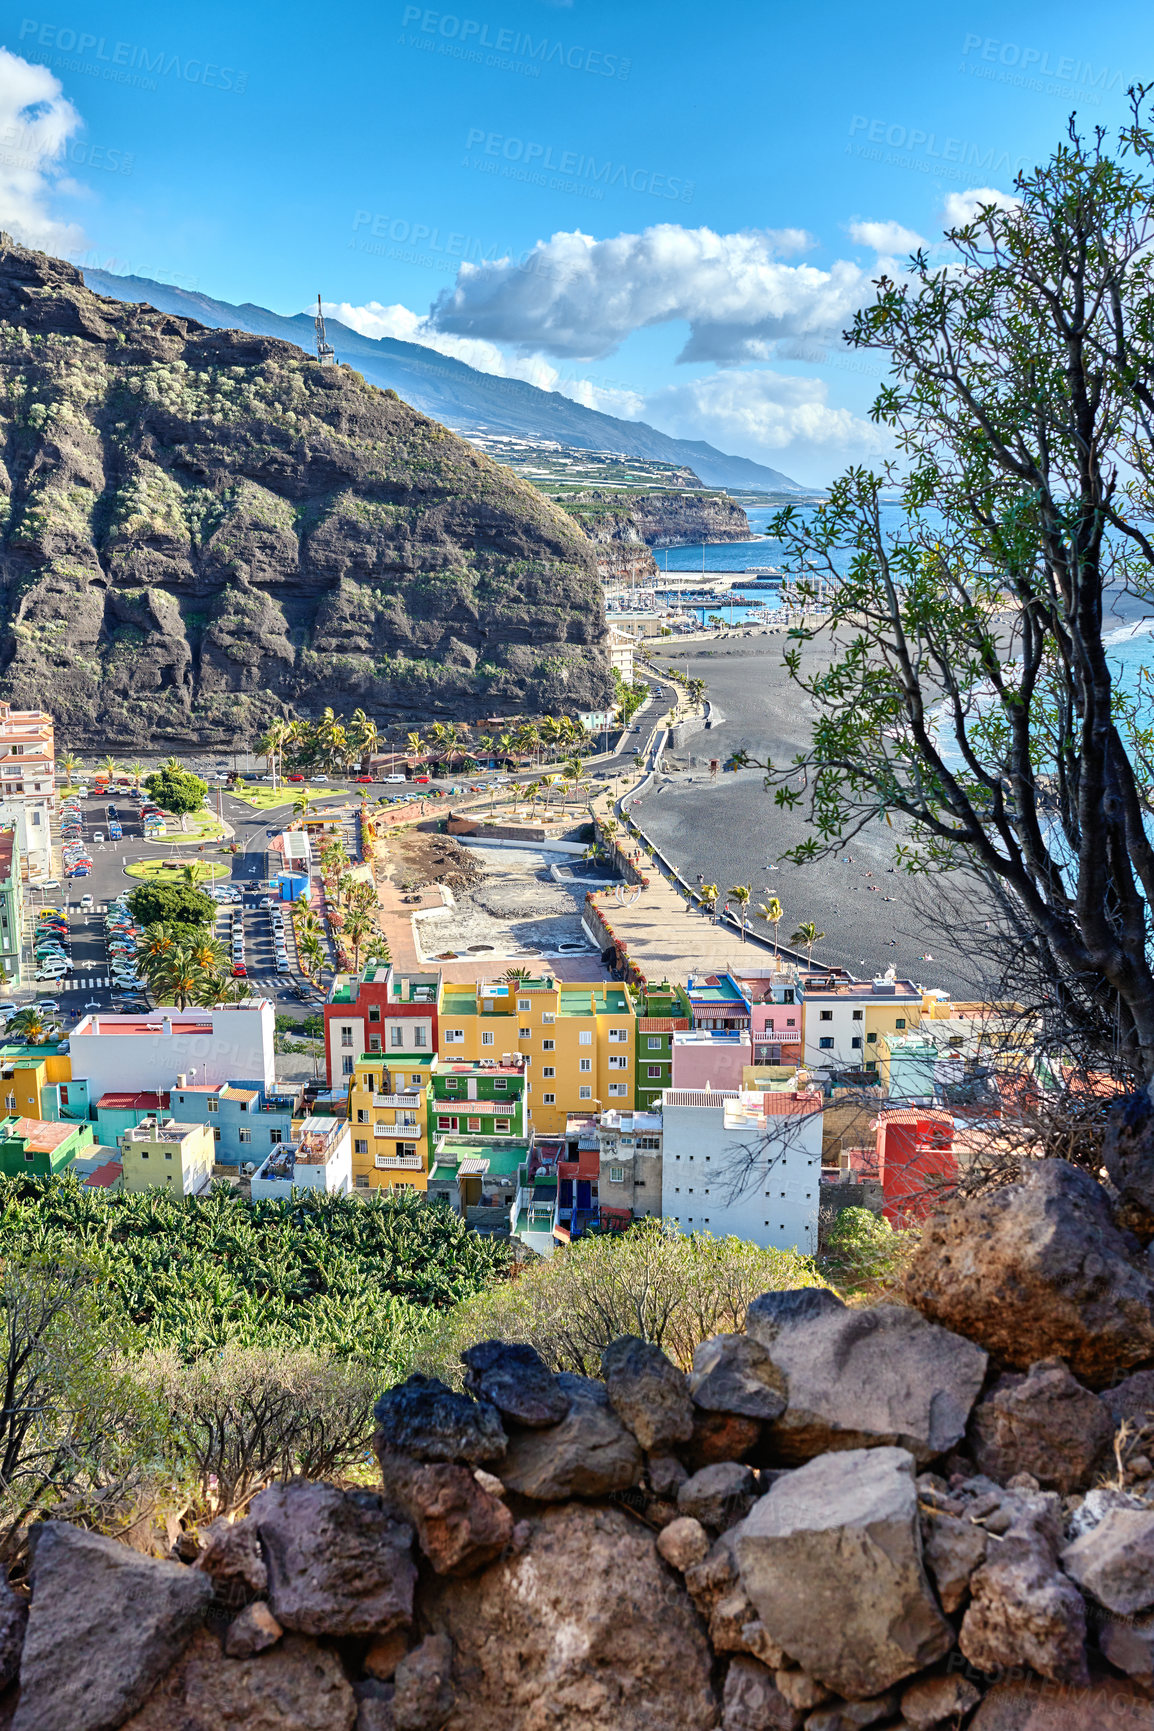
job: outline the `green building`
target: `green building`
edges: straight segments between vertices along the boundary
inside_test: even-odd
[[[651,985],[637,995],[637,1030],[635,1046],[635,1110],[651,1111],[660,1109],[662,1091],[672,1086],[672,1041],[674,1032],[687,1031],[693,1026],[688,994],[682,986],[664,983]]]
[[[15,831],[11,829],[0,830],[0,966],[9,986],[21,984],[21,957],[24,909],[19,857],[17,852]]]
[[[0,1121],[0,1170],[6,1176],[32,1175],[38,1177],[56,1176],[66,1171],[77,1157],[87,1152],[95,1142],[91,1123],[55,1123],[23,1117],[9,1116]]]
[[[510,1054],[508,1060],[469,1062],[441,1058],[432,1075],[431,1129],[435,1140],[448,1136],[478,1136],[488,1139],[507,1137],[517,1139],[528,1135],[526,1104],[526,1072],[521,1054]]]

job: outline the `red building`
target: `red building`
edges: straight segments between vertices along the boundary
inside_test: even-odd
[[[895,1227],[909,1226],[923,1220],[942,1198],[952,1192],[957,1182],[957,1162],[954,1147],[954,1118],[947,1112],[926,1108],[903,1108],[880,1113],[876,1123],[876,1176],[883,1185],[883,1216]]]
[[[399,975],[389,966],[371,963],[359,979],[347,975],[337,980],[324,1009],[326,1071],[330,1090],[347,1088],[347,1078],[353,1074],[356,1059],[365,1053],[395,1053],[400,1060],[415,1053],[427,1055],[438,1050],[439,973]]]

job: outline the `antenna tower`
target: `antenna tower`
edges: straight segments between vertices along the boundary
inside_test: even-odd
[[[318,362],[323,366],[328,365],[335,365],[335,353],[333,347],[327,341],[320,294],[318,293],[316,315],[314,321],[316,333],[316,346]]]

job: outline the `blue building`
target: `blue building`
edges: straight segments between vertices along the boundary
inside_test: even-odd
[[[272,1147],[292,1141],[293,1118],[303,1116],[303,1088],[286,1087],[267,1092],[259,1082],[240,1080],[215,1085],[177,1086],[171,1090],[171,1113],[181,1123],[206,1123],[213,1128],[216,1162],[234,1167],[249,1162],[261,1166]]]

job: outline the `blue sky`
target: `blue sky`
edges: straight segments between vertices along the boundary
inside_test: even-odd
[[[25,240],[105,268],[178,282],[221,298],[298,312],[316,296],[367,333],[429,342],[489,370],[519,375],[594,405],[769,462],[807,482],[825,482],[846,462],[880,456],[879,437],[866,418],[879,363],[841,350],[835,337],[887,255],[900,258],[914,235],[931,239],[974,187],[1010,191],[1015,170],[1047,155],[1075,105],[1088,124],[1118,125],[1130,80],[1154,77],[1154,33],[1148,9],[1126,2],[1095,14],[1072,4],[764,5],[745,0],[712,9],[678,0],[463,0],[457,11],[382,0],[375,4],[162,7],[95,0],[4,6],[0,68],[0,220]]]

